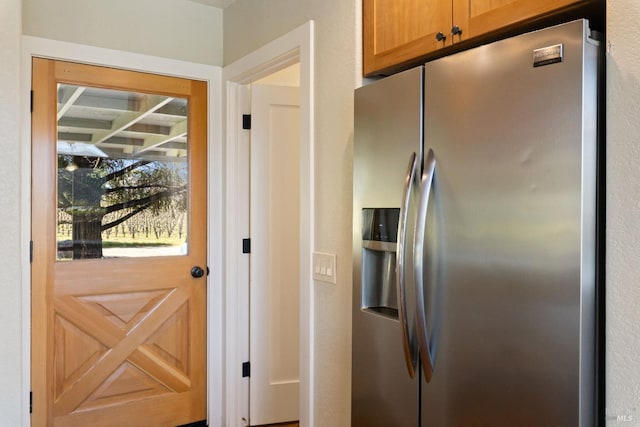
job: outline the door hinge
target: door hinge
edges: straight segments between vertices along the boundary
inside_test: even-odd
[[[250,377],[250,362],[248,361],[242,363],[242,377]]]
[[[29,243],[30,247],[29,252],[30,250],[30,263],[34,262],[33,261],[33,252],[34,244],[32,240]]]
[[[29,407],[29,412],[31,415],[33,408],[33,394],[30,390]]]
[[[34,108],[34,92],[32,89],[30,92],[30,109],[31,113],[33,112]]]
[[[250,130],[251,128],[251,115],[249,114],[243,114],[242,117],[242,129],[246,130]]]
[[[251,240],[247,238],[242,240],[242,252],[243,254],[247,254],[251,253]]]

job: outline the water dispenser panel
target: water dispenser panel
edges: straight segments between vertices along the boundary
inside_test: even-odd
[[[400,208],[364,208],[362,212],[362,266],[361,277],[362,295],[361,308],[366,311],[396,319],[398,318],[398,310],[396,284],[396,250],[398,226]]]

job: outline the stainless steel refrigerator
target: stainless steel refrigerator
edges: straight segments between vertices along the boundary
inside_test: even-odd
[[[380,80],[355,90],[353,272],[352,427],[530,426],[591,426],[595,424],[596,232],[596,202],[598,73],[599,45],[584,19],[471,49]]]

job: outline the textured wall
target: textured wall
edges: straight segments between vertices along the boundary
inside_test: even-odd
[[[640,3],[636,0],[607,0],[607,36],[609,50],[607,56],[607,210],[607,363],[607,405],[610,426],[626,420],[622,425],[640,425],[640,140],[640,34],[637,26],[640,21]]]
[[[227,65],[253,51],[259,47],[297,27],[309,20],[310,13],[308,6],[309,0],[286,0],[254,1],[236,0],[232,5],[224,9],[224,29],[223,33],[224,49],[224,64]],[[247,31],[248,27],[252,31]]]
[[[20,0],[0,0],[0,130],[0,168],[2,175],[0,182],[0,235],[2,240],[0,262],[0,341],[2,348],[0,355],[0,426],[21,426],[22,404],[26,391],[22,387],[22,332],[20,252],[20,157],[20,111],[19,106],[20,68]]]
[[[224,50],[225,65],[251,52],[259,47],[311,19],[315,20],[316,36],[316,82],[315,165],[316,169],[315,250],[337,254],[337,285],[316,282],[314,289],[315,311],[315,338],[314,419],[316,427],[350,425],[351,306],[352,266],[351,262],[353,103],[353,91],[358,81],[360,50],[358,41],[360,2],[355,0],[238,0],[224,11]]]
[[[187,0],[111,0],[107,1],[85,0],[23,0],[23,28],[24,34],[46,38],[194,62],[213,65],[222,65],[222,10]]]

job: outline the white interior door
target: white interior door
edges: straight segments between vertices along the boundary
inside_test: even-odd
[[[252,124],[251,128],[250,229],[251,233],[250,290],[250,357],[251,365],[250,388],[250,423],[252,426],[299,420],[299,300],[300,278],[299,270],[300,233],[299,106],[299,88],[264,85],[252,85],[251,94]]]

